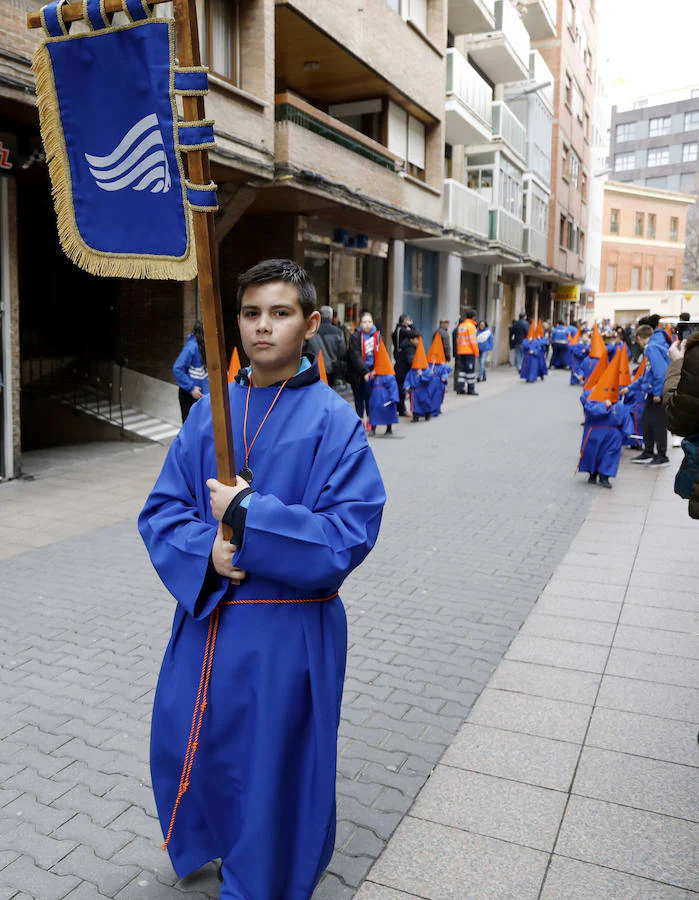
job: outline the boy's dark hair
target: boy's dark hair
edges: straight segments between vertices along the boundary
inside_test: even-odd
[[[405,339],[411,340],[416,338],[420,338],[422,336],[421,332],[415,329],[410,329],[406,334]]]
[[[679,316],[679,320],[682,321],[690,321],[691,317],[689,312],[681,312]]]
[[[464,319],[474,319],[476,315],[476,310],[471,307],[467,307],[464,311]]]
[[[652,337],[654,330],[650,325],[645,323],[638,326],[636,330],[636,338],[640,338],[644,339]]]
[[[294,262],[288,259],[268,259],[262,261],[238,276],[238,282],[237,303],[240,310],[243,295],[249,286],[281,281],[296,287],[299,302],[304,316],[308,317],[316,310],[317,302],[316,290],[312,280],[308,273]]]
[[[658,327],[660,320],[661,316],[657,314],[653,314],[648,317],[648,323],[654,330]]]

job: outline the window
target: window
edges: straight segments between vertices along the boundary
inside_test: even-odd
[[[587,173],[583,172],[581,178],[581,196],[583,201],[587,201],[588,187],[588,177]]]
[[[575,24],[575,6],[573,0],[567,0],[567,25],[571,32],[575,31],[574,30]]]
[[[648,214],[647,233],[647,239],[654,239],[656,235],[656,214]]]
[[[468,170],[467,177],[467,187],[478,192],[492,203],[493,171],[491,168],[487,168],[481,169],[476,168]]]
[[[680,191],[687,193],[699,193],[695,184],[696,177],[696,173],[692,171],[689,172],[681,173],[680,178]]]
[[[648,291],[652,291],[653,279],[653,267],[646,267],[645,272],[644,289]]]
[[[644,213],[637,212],[635,215],[635,236],[639,237],[643,237],[644,233]]]
[[[615,171],[627,171],[635,169],[635,152],[629,152],[627,153],[615,154],[614,163],[614,167]]]
[[[699,110],[688,112],[684,114],[684,130],[685,132],[699,129]]]
[[[561,175],[564,180],[568,181],[568,162],[569,148],[562,144],[561,159]]]
[[[670,229],[669,236],[670,240],[674,241],[678,241],[679,231],[679,218],[675,217],[670,217]]]
[[[619,143],[634,140],[636,133],[636,122],[627,123],[616,125],[616,141]]]
[[[572,112],[582,123],[583,117],[583,96],[581,91],[576,82],[572,86]]]
[[[566,223],[566,219],[565,215],[561,214],[559,222],[559,245],[561,248],[565,248],[565,239]]]
[[[520,171],[501,155],[498,174],[499,192],[499,206],[518,218],[522,217],[522,195],[523,189]]]
[[[609,230],[611,234],[619,234],[620,216],[620,209],[610,209],[610,225]]]
[[[576,243],[575,228],[573,220],[568,219],[567,224],[567,239],[566,243],[567,249],[572,250],[576,249]]]
[[[648,167],[664,165],[669,164],[669,147],[660,147],[662,148],[649,149],[647,163]]]
[[[566,105],[570,108],[572,107],[572,79],[570,74],[567,72],[565,73],[564,88],[564,100]]]
[[[675,269],[668,269],[666,276],[666,290],[674,290],[675,273]]]
[[[580,258],[583,258],[585,253],[585,234],[581,228],[578,232],[578,254]]]
[[[404,109],[391,101],[389,105],[388,122],[388,149],[406,161],[409,174],[418,177],[424,177],[425,161],[425,124],[411,115]]]
[[[606,289],[608,291],[616,291],[617,271],[617,264],[608,264],[607,268]]]
[[[570,181],[575,188],[578,189],[581,167],[581,163],[579,158],[575,152],[571,150],[569,157],[569,175]]]
[[[682,153],[682,162],[692,162],[697,161],[699,145],[697,142],[683,144]]]
[[[640,290],[641,268],[634,265],[632,268],[631,279],[631,290]]]
[[[239,70],[239,33],[238,0],[196,0],[202,65],[207,65],[212,72],[238,85],[240,81]]]
[[[649,137],[653,137],[662,136],[670,134],[671,126],[671,116],[664,117],[652,118],[649,121]]]
[[[408,16],[410,20],[414,22],[423,33],[427,33],[427,0],[409,0],[408,7]]]
[[[327,107],[328,114],[375,141],[380,143],[382,134],[383,102],[382,98],[330,105]]]

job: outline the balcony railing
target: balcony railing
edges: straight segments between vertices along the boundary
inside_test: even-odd
[[[522,220],[502,208],[498,207],[490,210],[490,225],[489,236],[490,240],[497,242],[518,252],[522,252],[524,226]]]
[[[485,238],[489,238],[489,202],[479,194],[454,179],[447,179],[444,183],[443,208],[443,219],[445,227],[478,235]]]
[[[475,69],[457,49],[452,48],[447,51],[447,95],[452,94],[464,105],[469,113],[477,118],[484,128],[490,130],[492,126],[492,88],[478,73]]]
[[[529,69],[530,37],[516,9],[509,0],[495,0],[495,12],[496,30],[501,31],[526,70]]]
[[[526,128],[503,101],[493,102],[493,139],[501,139],[524,160],[526,154]]]
[[[291,93],[284,93],[275,95],[275,123],[290,123],[300,126],[385,168],[394,171],[402,167],[403,161],[389,150],[361,133],[317,109]]]
[[[547,262],[547,249],[548,239],[547,235],[531,227],[525,227],[523,235],[523,253],[528,256],[543,262]]]
[[[492,30],[495,18],[495,0],[448,0],[448,26],[450,31],[455,34],[479,33]]]

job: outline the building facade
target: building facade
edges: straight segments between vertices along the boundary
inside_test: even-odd
[[[604,203],[601,266],[601,290],[596,296],[593,319],[610,319],[613,324],[628,324],[643,315],[655,313],[665,316],[677,315],[682,311],[699,312],[699,299],[693,300],[681,290],[681,282],[688,208],[694,203],[694,195],[629,184],[607,182],[604,187]]]

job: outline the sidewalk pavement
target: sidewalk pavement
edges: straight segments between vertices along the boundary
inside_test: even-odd
[[[699,717],[699,523],[687,517],[687,503],[673,495],[673,480],[679,458],[675,451],[672,465],[655,473],[624,459],[612,492],[600,492],[572,544],[460,730],[356,895],[356,900],[539,898],[544,900],[619,898],[687,898],[699,891],[699,747],[696,740]]]

